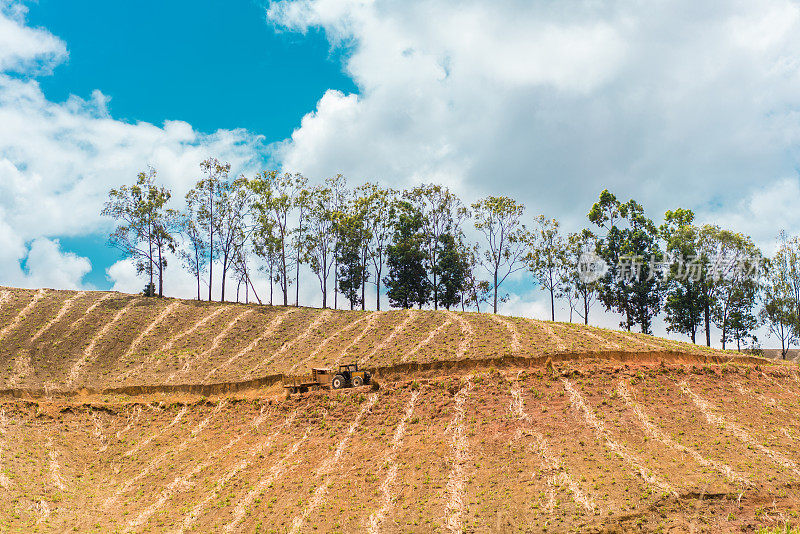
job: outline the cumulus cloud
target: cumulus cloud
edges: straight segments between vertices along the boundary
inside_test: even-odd
[[[452,185],[469,199],[492,192],[513,195],[534,211],[562,218],[568,227],[586,224],[585,213],[603,187],[643,201],[655,216],[679,205],[710,213],[722,206],[732,209],[766,183],[777,183],[795,171],[799,133],[800,73],[796,52],[800,43],[800,6],[789,0],[748,1],[726,4],[700,4],[687,0],[653,3],[629,2],[453,1],[400,2],[349,0],[285,0],[271,3],[267,15],[278,26],[295,32],[322,27],[333,45],[347,48],[346,69],[360,88],[358,96],[327,91],[279,151],[283,164],[318,176],[340,171],[352,177],[381,179],[398,185],[432,179]]]
[[[62,41],[45,30],[32,28],[25,25],[24,16],[26,12],[25,6],[5,0],[0,0],[0,71],[15,71],[48,70],[65,59],[67,55],[66,46]]]
[[[8,240],[9,235],[0,225],[0,246],[10,245],[9,252],[0,253],[0,270],[3,274],[3,284],[22,287],[48,287],[60,289],[77,289],[84,286],[82,278],[91,271],[91,262],[86,258],[80,257],[72,253],[63,251],[58,240],[52,240],[45,238],[38,238],[32,241],[29,247],[18,241],[12,242]],[[24,259],[24,268],[20,263],[20,259]]]
[[[800,181],[796,178],[786,178],[768,184],[756,190],[732,206],[726,206],[715,212],[701,214],[704,222],[718,224],[723,227],[735,229],[748,228],[748,233],[761,247],[763,252],[769,256],[777,250],[777,237],[780,230],[785,230],[790,233],[796,233],[800,227],[800,212],[797,208],[800,203]]]
[[[208,135],[197,133],[187,122],[169,121],[161,127],[146,123],[131,124],[110,118],[105,107],[106,99],[99,91],[86,101],[73,97],[64,103],[52,103],[45,98],[35,81],[24,81],[0,76],[0,121],[5,127],[0,130],[0,204],[4,209],[6,221],[27,240],[38,235],[73,234],[95,230],[108,224],[99,215],[108,189],[131,181],[148,162],[158,168],[163,183],[179,192],[186,191],[199,175],[199,162],[210,155],[229,161],[237,168],[247,167],[258,155],[259,138],[244,131],[221,131]]]

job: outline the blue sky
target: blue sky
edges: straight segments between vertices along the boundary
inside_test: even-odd
[[[264,3],[247,0],[225,2],[204,0],[166,2],[151,0],[132,2],[40,0],[29,4],[28,21],[30,25],[43,27],[67,43],[69,60],[56,67],[52,75],[37,77],[48,100],[65,102],[72,94],[87,98],[99,87],[110,100],[107,108],[116,119],[131,122],[145,121],[156,124],[172,119],[187,121],[201,131],[243,128],[264,137],[268,144],[289,137],[307,111],[313,108],[320,95],[329,88],[355,93],[356,87],[342,69],[342,48],[332,48],[320,30],[313,29],[302,35],[281,30],[267,20]],[[92,268],[83,281],[97,288],[108,289],[112,284],[105,270],[121,258],[117,250],[106,246],[105,232],[83,235],[55,235],[64,250],[91,259]]]
[[[115,118],[128,121],[145,121],[157,124],[170,119],[185,120],[201,131],[243,128],[265,136],[269,142],[287,138],[306,112],[313,108],[322,93],[329,88],[351,92],[356,90],[352,80],[342,72],[341,50],[332,50],[322,31],[312,30],[304,34],[276,30],[275,25],[267,21],[264,3],[247,0],[217,1],[187,0],[122,2],[95,0],[40,0],[29,5],[28,21],[31,25],[44,27],[67,43],[69,60],[55,69],[54,75],[39,78],[42,88],[50,100],[65,101],[72,93],[86,98],[97,88],[110,98],[109,109]]]

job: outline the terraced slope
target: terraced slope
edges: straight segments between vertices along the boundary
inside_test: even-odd
[[[625,367],[608,364],[514,372],[486,371],[390,384],[377,391],[320,392],[287,400],[219,398],[186,403],[145,403],[112,399],[83,404],[6,402],[0,411],[0,528],[13,531],[182,532],[339,532],[668,531],[746,531],[791,519],[800,506],[800,402],[797,371],[779,367],[766,372],[739,366],[688,367],[679,365]]]
[[[415,310],[377,312],[339,311],[144,298],[138,296],[104,292],[81,292],[0,288],[0,388],[13,389],[75,390],[84,387],[99,389],[139,385],[236,383],[276,374],[305,372],[310,366],[326,366],[350,360],[372,368],[389,368],[412,364],[432,366],[444,362],[585,355],[635,359],[666,352],[685,357],[730,357],[715,350],[642,335],[567,324],[473,313]]]
[[[192,302],[109,293],[0,289],[0,477],[0,532],[605,532],[636,531],[749,532],[797,521],[800,499],[800,375],[797,365],[725,353],[652,337],[574,325],[472,313],[418,311],[356,312]],[[380,386],[286,396],[275,376],[351,359],[378,370]]]

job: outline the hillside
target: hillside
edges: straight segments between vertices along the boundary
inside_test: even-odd
[[[235,383],[286,373],[305,373],[310,366],[327,366],[350,360],[369,368],[401,368],[412,364],[452,366],[453,362],[510,358],[534,359],[574,355],[639,360],[654,355],[700,362],[710,358],[730,358],[729,354],[699,346],[642,335],[565,323],[555,323],[487,314],[418,310],[370,312],[277,307],[150,298],[106,292],[0,289],[0,366],[5,366],[0,388],[62,390],[119,388],[124,386]]]
[[[737,356],[655,338],[580,326],[487,315],[421,311],[343,312],[147,299],[123,294],[5,289],[0,295],[0,353],[6,390],[0,398],[0,531],[173,532],[684,532],[751,532],[797,520],[800,503],[800,376],[797,365]],[[278,373],[352,358],[379,370],[381,386],[286,396],[270,377]]]

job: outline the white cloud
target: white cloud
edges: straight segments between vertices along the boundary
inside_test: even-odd
[[[656,3],[629,2],[455,1],[400,2],[349,0],[286,0],[272,3],[267,12],[274,24],[297,32],[322,27],[333,45],[347,48],[345,67],[360,88],[357,96],[328,91],[278,152],[285,166],[319,177],[339,171],[357,179],[378,179],[398,185],[432,179],[453,185],[467,200],[490,193],[506,193],[527,203],[530,215],[541,212],[561,218],[568,228],[586,224],[585,214],[603,187],[643,202],[654,217],[678,205],[710,212],[712,207],[734,206],[760,187],[794,173],[800,129],[800,70],[796,52],[800,47],[800,9],[788,0],[701,4],[687,0]]]
[[[159,170],[160,178],[180,196],[199,176],[199,162],[210,155],[232,162],[236,169],[253,163],[258,156],[260,139],[244,131],[219,131],[210,135],[199,134],[184,122],[168,121],[162,128],[146,123],[131,124],[110,118],[105,107],[106,98],[97,91],[89,102],[73,97],[65,103],[48,102],[34,81],[22,81],[0,76],[0,123],[6,126],[0,130],[0,206],[4,207],[5,220],[27,240],[40,235],[76,234],[105,227],[109,223],[99,217],[108,189],[131,181],[148,162]]]
[[[82,278],[91,271],[91,265],[88,259],[76,255],[72,253],[61,251],[59,241],[40,238],[33,241],[27,256],[26,267],[27,273],[26,282],[33,287],[47,287],[73,289],[80,287]]]
[[[11,2],[7,0],[0,0],[0,72],[37,69],[48,70],[65,59],[67,55],[66,46],[62,41],[45,30],[32,28],[25,25],[24,16],[26,12],[26,8],[20,4]]]
[[[726,206],[719,210],[699,213],[701,222],[718,224],[726,228],[738,229],[747,228],[749,234],[766,255],[770,255],[775,252],[777,245],[777,237],[780,230],[797,233],[800,228],[800,212],[797,208],[800,204],[800,181],[796,178],[786,178],[772,182],[754,190],[745,198],[731,206]]]
[[[47,287],[61,289],[74,289],[85,287],[81,279],[91,271],[91,264],[88,259],[61,250],[59,241],[42,238],[34,239],[29,247],[25,247],[21,242],[8,239],[11,234],[0,225],[0,246],[10,245],[10,253],[0,254],[0,270],[4,274],[2,284],[21,287]],[[20,262],[24,258],[24,270]]]

